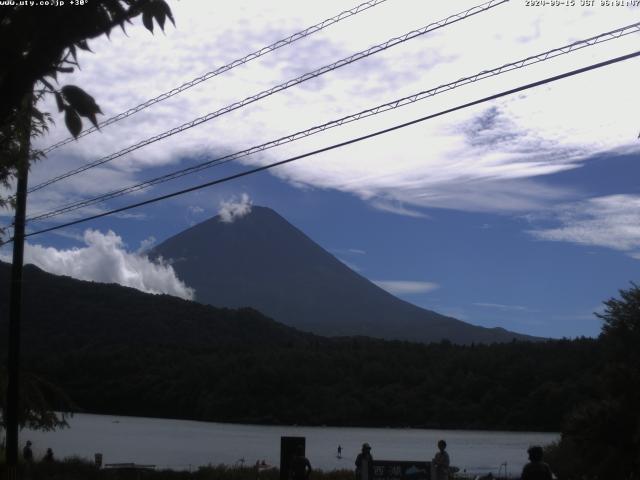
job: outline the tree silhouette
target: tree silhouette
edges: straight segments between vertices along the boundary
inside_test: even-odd
[[[50,113],[39,110],[38,103],[45,95],[54,95],[59,112],[64,112],[66,127],[76,138],[82,129],[82,116],[97,126],[97,114],[101,113],[100,108],[93,97],[76,85],[65,85],[56,89],[58,73],[72,73],[78,65],[77,56],[78,49],[90,51],[88,40],[104,35],[109,36],[114,27],[122,28],[136,16],[141,15],[144,26],[153,34],[154,20],[163,30],[167,18],[175,24],[171,10],[164,0],[113,0],[91,1],[79,0],[77,5],[60,8],[50,6],[6,5],[0,10],[0,56],[2,63],[0,70],[0,183],[8,187],[14,177],[18,179],[16,197],[0,198],[0,207],[14,204],[16,211],[14,233],[14,271],[12,287],[12,299],[20,305],[22,254],[28,170],[30,163],[41,157],[42,153],[32,150],[30,139],[45,132],[52,119]],[[64,425],[65,418],[52,413],[50,399],[56,389],[42,379],[34,381],[29,377],[19,383],[19,355],[12,352],[19,352],[19,309],[12,303],[10,309],[11,325],[9,337],[8,385],[5,405],[4,379],[1,383],[3,423],[7,423],[8,464],[15,468],[16,452],[16,424],[46,428]]]
[[[613,298],[605,302],[605,312],[597,315],[604,321],[599,341],[603,352],[604,360],[597,383],[600,387],[598,397],[578,407],[569,418],[563,430],[562,440],[556,448],[559,459],[559,470],[563,469],[580,478],[606,478],[635,479],[640,478],[640,386],[640,301],[640,289],[635,283],[630,289],[620,291],[620,299]]]
[[[20,409],[18,421],[21,428],[28,428],[34,430],[42,430],[47,431],[67,427],[68,412],[76,411],[78,408],[64,390],[38,375],[31,373],[23,372],[20,395]],[[0,370],[0,427],[5,429],[6,425],[4,415],[5,411],[4,404],[6,397],[6,376],[4,370]]]
[[[0,9],[0,56],[3,60],[0,69],[0,182],[7,187],[16,174],[23,142],[19,126],[25,124],[25,116],[29,117],[30,137],[44,133],[52,117],[49,113],[40,111],[37,105],[44,95],[54,95],[59,111],[64,113],[66,126],[72,135],[77,136],[82,129],[82,116],[97,126],[97,115],[101,113],[100,107],[92,96],[76,85],[66,85],[56,89],[58,73],[69,73],[78,67],[77,56],[78,50],[90,51],[88,40],[105,35],[109,36],[113,28],[119,27],[123,29],[134,18],[141,15],[143,25],[153,34],[154,20],[163,30],[167,18],[175,24],[171,9],[164,0],[105,0],[101,1],[84,1],[82,5],[66,8],[15,6],[6,6]],[[0,197],[0,207],[10,205],[11,199]],[[31,162],[42,156],[37,152],[31,151],[29,157]]]

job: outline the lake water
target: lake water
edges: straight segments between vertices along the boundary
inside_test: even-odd
[[[473,473],[496,473],[504,462],[510,475],[519,473],[527,460],[526,449],[533,444],[545,445],[560,438],[558,434],[550,433],[372,428],[278,426],[228,424],[178,420],[78,414],[69,420],[71,428],[52,432],[21,431],[20,444],[32,440],[36,458],[41,457],[48,446],[52,448],[57,458],[78,456],[93,460],[95,452],[103,453],[103,463],[135,462],[141,464],[153,464],[160,468],[187,469],[209,464],[235,465],[243,458],[246,465],[253,465],[259,459],[273,465],[279,465],[280,436],[306,436],[306,453],[313,467],[325,470],[342,469],[353,469],[355,458],[364,442],[371,443],[374,460],[431,460],[436,450],[436,443],[441,438],[446,440],[452,464]],[[342,459],[335,458],[338,444],[342,446]]]

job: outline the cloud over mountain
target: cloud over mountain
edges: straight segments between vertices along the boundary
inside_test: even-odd
[[[243,193],[238,201],[235,197],[220,203],[220,208],[218,212],[221,221],[225,223],[231,223],[237,219],[241,218],[251,212],[252,203],[247,193]]]
[[[192,299],[195,292],[177,277],[173,267],[160,260],[152,261],[144,254],[127,251],[121,237],[110,230],[105,234],[95,230],[88,229],[84,233],[85,248],[58,249],[30,243],[25,243],[25,263],[31,263],[50,273],[69,276],[78,279],[106,283],[115,283],[137,289],[144,292],[158,294],[164,293],[186,299]],[[10,261],[10,257],[4,256],[3,260]]]

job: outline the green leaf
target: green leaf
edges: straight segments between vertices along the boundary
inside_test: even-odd
[[[61,90],[64,97],[71,106],[82,116],[89,118],[90,116],[98,113],[102,113],[94,98],[82,89],[74,85],[65,85]]]
[[[33,117],[37,120],[42,123],[44,123],[45,120],[44,119],[43,113],[41,111],[34,107],[33,109],[32,107],[32,117]]]
[[[54,94],[59,112],[61,112],[63,111],[65,107],[64,102],[62,96],[59,92],[54,92]]]
[[[56,69],[54,68],[53,68],[44,75],[51,77],[52,78],[57,82],[57,73],[58,73]]]
[[[110,16],[113,22],[116,22],[121,28],[126,35],[125,22],[132,23],[127,17],[127,12],[120,3],[120,0],[104,0],[104,8],[108,10]]]
[[[121,5],[119,0],[104,0],[104,6],[108,11],[112,20],[117,21],[118,19],[122,19],[126,17],[126,11]]]
[[[95,113],[93,113],[86,116],[92,123],[95,127],[99,129],[98,123],[97,120]]]
[[[149,12],[149,10],[145,10],[142,15],[143,26],[144,25],[152,34],[153,32],[153,21],[152,12]]]
[[[175,20],[172,14],[172,12],[168,4],[163,0],[159,0],[159,2],[163,8],[164,12],[169,19],[175,28]]]
[[[88,45],[87,41],[86,40],[82,40],[76,43],[76,44],[80,49],[91,52],[93,53],[93,52]]]
[[[164,27],[166,16],[163,12],[156,10],[155,15],[156,20],[160,26],[163,31],[164,31]]]
[[[167,3],[163,0],[154,0],[146,7],[146,11],[150,14],[153,19],[154,17],[163,31],[167,16],[175,27],[175,22],[170,8]]]
[[[67,107],[65,115],[65,122],[68,129],[73,136],[77,138],[82,129],[82,122],[77,112],[71,107]]]
[[[48,82],[45,78],[41,78],[40,81],[48,88],[53,91],[55,91],[55,90],[50,82]]]

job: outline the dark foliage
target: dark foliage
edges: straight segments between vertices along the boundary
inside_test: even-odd
[[[218,309],[164,295],[150,295],[116,285],[98,284],[50,275],[30,266],[25,273],[24,365],[63,388],[82,409],[92,412],[240,422],[307,424],[405,426],[544,430],[556,430],[573,406],[593,396],[593,373],[599,362],[599,343],[590,339],[460,346],[444,342],[427,345],[360,338],[325,338],[303,333],[270,320],[254,310]],[[2,264],[0,279],[6,282],[9,270]],[[6,292],[5,285],[0,281],[0,292]],[[6,296],[0,305],[6,306]]]
[[[65,388],[78,404],[93,412],[237,422],[263,423],[395,426],[545,430],[557,430],[564,416],[576,402],[584,400],[589,394],[588,376],[573,373],[590,367],[595,355],[594,342],[553,342],[535,345],[518,344],[471,347],[415,344],[359,339],[284,346],[254,347],[238,346],[207,348],[160,346],[133,347],[112,345],[30,357],[28,365]],[[555,365],[560,359],[566,370]]]
[[[77,407],[63,390],[40,376],[23,370],[21,376],[20,389],[18,393],[20,399],[19,404],[18,423],[21,428],[37,429],[46,431],[67,427],[68,412],[75,410]],[[7,381],[5,368],[0,368],[0,428],[6,428],[5,408]]]
[[[106,0],[102,1],[86,1],[74,8],[53,8],[45,6],[34,7],[17,5],[0,7],[0,126],[0,185],[7,187],[12,179],[18,175],[18,167],[27,157],[30,164],[42,156],[41,152],[31,149],[25,155],[28,139],[45,133],[52,118],[50,114],[39,110],[38,103],[45,95],[54,94],[59,112],[64,112],[65,123],[70,133],[76,138],[82,129],[82,116],[97,126],[96,115],[102,113],[94,98],[76,85],[55,86],[59,73],[71,73],[78,67],[77,50],[91,51],[87,40],[110,34],[112,29],[119,26],[124,30],[126,24],[138,15],[142,15],[143,24],[153,34],[154,21],[163,29],[166,19],[174,22],[171,10],[164,0]],[[12,207],[13,199],[0,196],[0,207]],[[0,236],[5,232],[0,227]]]
[[[45,81],[45,85],[51,86],[47,79],[56,80],[58,73],[70,73],[77,65],[76,57],[78,49],[90,51],[88,40],[110,33],[113,28],[120,26],[123,30],[126,23],[141,14],[146,28],[153,33],[153,19],[163,28],[166,18],[174,22],[172,14],[164,0],[107,0],[99,2],[89,1],[77,8],[42,8],[16,7],[0,9],[0,55],[3,59],[2,75],[0,75],[0,124],[10,123],[21,103],[37,82]],[[91,114],[100,112],[95,104],[87,101],[86,93],[77,87],[71,86],[76,91],[71,94],[62,87],[61,95],[56,95],[59,107],[70,106],[81,115],[91,119]]]
[[[567,419],[562,431],[562,440],[551,452],[557,456],[556,470],[566,472],[562,478],[614,478],[623,480],[640,478],[640,288],[633,283],[630,289],[620,291],[620,299],[611,299],[605,302],[605,311],[600,317],[604,322],[599,341],[602,351],[602,363],[597,371],[595,382],[598,387],[591,399],[578,405]]]

